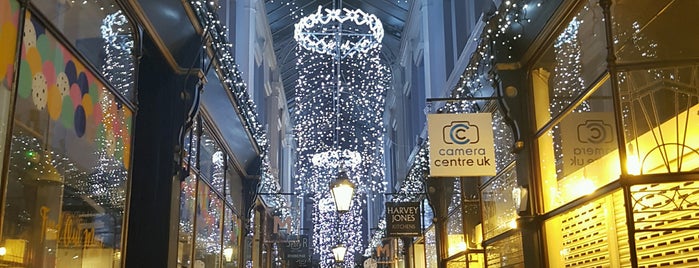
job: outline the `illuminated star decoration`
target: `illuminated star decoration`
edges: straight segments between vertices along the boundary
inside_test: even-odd
[[[353,257],[360,252],[363,245],[363,216],[368,193],[384,192],[383,137],[384,133],[383,120],[385,93],[391,79],[390,72],[379,60],[383,27],[376,16],[357,10],[319,8],[317,12],[302,18],[295,28],[295,38],[298,44],[297,55],[297,70],[300,74],[296,85],[295,138],[297,145],[297,166],[298,190],[303,193],[310,194],[313,205],[313,243],[322,267],[331,267],[334,263],[331,248],[341,242],[348,246],[344,267],[354,267]],[[336,178],[339,169],[344,169],[356,188],[350,212],[337,216],[329,191],[329,183]]]

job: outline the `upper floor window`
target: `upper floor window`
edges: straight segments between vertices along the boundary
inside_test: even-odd
[[[699,8],[699,2],[693,1],[648,0],[634,1],[626,1],[616,0],[612,7],[612,24],[615,52],[619,71],[616,75],[621,99],[621,109],[627,159],[626,166],[628,174],[672,173],[696,170],[699,166],[699,127],[695,127],[699,121],[699,48],[699,30],[696,26],[699,20],[694,14]],[[644,8],[630,8],[631,5]]]
[[[133,53],[134,45],[134,30],[125,14],[115,0],[67,0],[63,1],[47,0],[36,0],[32,2],[43,14],[80,53],[85,56],[88,60],[111,85],[118,92],[131,101],[135,98],[134,80],[135,60]]]
[[[549,211],[574,199],[592,192],[604,185],[619,178],[620,170],[612,89],[606,70],[606,52],[604,24],[601,9],[595,0],[588,0],[582,2],[553,37],[541,57],[534,62],[531,70],[537,131],[538,157],[545,211]]]

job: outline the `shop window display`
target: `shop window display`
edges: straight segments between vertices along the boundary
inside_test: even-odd
[[[121,266],[121,259],[123,217],[126,209],[127,181],[131,155],[132,113],[107,90],[104,85],[37,20],[29,12],[25,16],[17,85],[17,98],[14,116],[3,230],[1,243],[5,254],[0,256],[0,263],[17,267],[104,267]]]
[[[241,222],[237,213],[239,197],[233,195],[242,188],[239,177],[233,176],[235,172],[225,164],[228,158],[217,141],[208,129],[202,127],[201,121],[197,121],[184,138],[184,154],[182,158],[183,169],[190,172],[181,184],[180,201],[180,213],[178,251],[178,267],[240,267]]]
[[[41,0],[31,0],[32,3],[72,44],[111,85],[118,92],[130,101],[135,102],[135,76],[131,75],[135,72],[136,61],[134,54],[134,31],[127,17],[115,0],[93,0],[71,1]]]
[[[14,74],[14,65],[16,53],[16,44],[18,36],[19,18],[20,11],[18,2],[14,0],[0,1],[0,53],[0,82],[0,173],[4,170],[3,168],[6,144],[5,143],[10,116]]]

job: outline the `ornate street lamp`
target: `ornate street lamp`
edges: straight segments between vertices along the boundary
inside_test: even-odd
[[[350,181],[345,171],[339,171],[337,179],[330,183],[330,189],[337,211],[341,213],[349,211],[351,205],[353,194],[354,194],[355,184]]]
[[[347,248],[343,243],[339,243],[339,244],[332,248],[334,258],[337,263],[341,263],[344,262],[345,255],[347,250]]]

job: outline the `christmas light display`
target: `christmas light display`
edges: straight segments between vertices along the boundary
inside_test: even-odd
[[[383,33],[380,22],[376,17],[359,10],[322,9],[315,13],[301,19],[296,26],[295,38],[298,43],[297,56],[297,67],[299,78],[296,85],[295,136],[297,144],[297,166],[298,190],[303,193],[310,194],[313,205],[313,241],[315,252],[320,258],[321,267],[331,267],[334,263],[331,248],[340,242],[347,246],[346,260],[353,260],[363,245],[364,235],[362,229],[367,198],[371,193],[384,191],[383,140],[384,128],[382,124],[385,94],[390,82],[390,71],[379,61],[380,43]],[[350,179],[356,186],[353,204],[348,212],[338,215],[335,210],[328,186],[341,169],[345,170]],[[344,267],[352,267],[354,262],[344,262]]]
[[[134,90],[134,61],[132,53],[134,42],[129,23],[126,17],[120,9],[116,12],[108,15],[103,19],[103,23],[100,29],[102,38],[105,42],[104,48],[105,56],[105,61],[102,67],[102,72],[105,77],[115,89],[128,98],[132,97]]]
[[[495,47],[506,48],[499,53],[505,55],[508,60],[513,58],[509,53],[513,48],[512,42],[522,37],[521,33],[514,33],[531,21],[530,16],[535,13],[535,9],[543,5],[544,0],[536,0],[534,1],[504,1],[491,18],[486,18],[481,34],[474,38],[473,42],[478,44],[456,87],[451,92],[451,96],[455,98],[467,98],[477,96],[482,96],[483,92],[493,92],[484,89],[493,87],[495,82],[490,73],[494,56]],[[396,202],[403,202],[417,200],[416,196],[408,193],[424,192],[424,180],[429,172],[428,145],[429,141],[425,140],[420,146],[418,153],[413,162],[412,166],[397,195],[392,200]],[[496,166],[498,172],[502,171],[514,160],[514,156],[511,152],[514,141],[512,130],[505,122],[501,113],[497,109],[493,113],[493,125],[496,155],[498,159]],[[455,102],[450,102],[436,109],[440,112],[448,113],[471,112],[477,112],[481,109],[475,101],[466,100]],[[385,236],[385,218],[381,218],[377,229],[372,233],[368,246],[364,252],[364,256],[369,257]],[[502,38],[508,34],[509,38]]]
[[[223,25],[216,12],[219,7],[211,1],[189,1],[203,28],[207,49],[212,52],[213,65],[220,75],[221,81],[226,89],[230,90],[234,99],[234,105],[242,116],[244,127],[253,134],[254,139],[261,151],[262,158],[260,187],[257,191],[267,193],[279,193],[281,189],[278,179],[272,174],[269,157],[269,143],[261,123],[257,117],[255,105],[251,99],[246,84],[243,80],[233,56],[232,45],[227,35],[227,26]],[[279,211],[283,215],[290,215],[288,201],[280,195],[269,194],[261,196],[269,206]],[[251,212],[249,216],[249,227],[254,226],[254,218]],[[300,216],[292,217],[293,222],[298,223]],[[252,231],[253,228],[246,228]]]
[[[323,10],[322,6],[319,6],[317,12],[302,18],[295,26],[294,37],[298,44],[305,49],[315,52],[328,55],[335,56],[339,54],[340,58],[344,58],[359,53],[365,54],[372,50],[379,48],[384,34],[382,22],[375,15],[366,13],[361,10],[337,9],[332,10],[328,9]],[[342,41],[338,40],[335,33],[342,34]]]

